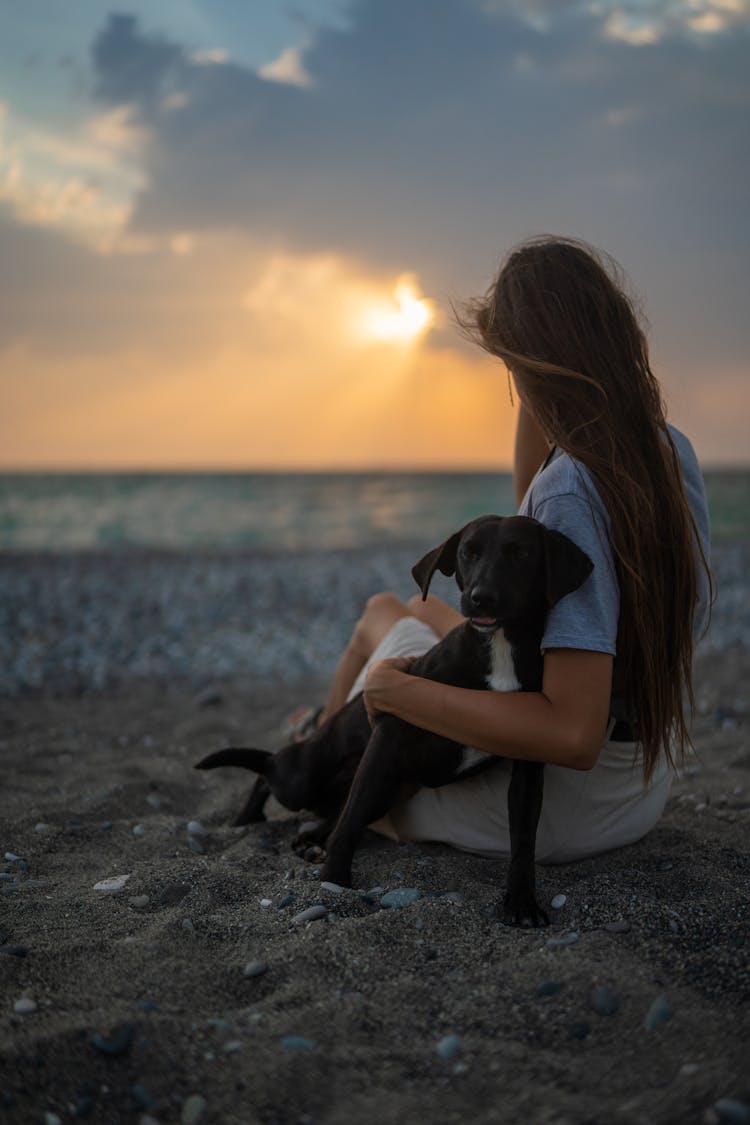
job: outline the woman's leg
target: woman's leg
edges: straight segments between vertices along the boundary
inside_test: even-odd
[[[344,705],[358,676],[380,643],[397,622],[406,617],[414,617],[432,630],[440,639],[464,619],[454,609],[437,597],[429,596],[424,602],[418,594],[405,603],[393,593],[378,593],[369,599],[336,668],[326,703],[318,721],[322,722]]]
[[[406,604],[393,593],[380,593],[370,598],[337,665],[327,699],[319,721],[322,722],[344,705],[359,674],[377,646],[397,621],[412,614]]]
[[[407,601],[406,605],[409,613],[430,627],[437,635],[441,639],[447,635],[453,628],[462,623],[465,619],[460,613],[441,599],[430,594],[424,601],[420,595],[416,595]]]

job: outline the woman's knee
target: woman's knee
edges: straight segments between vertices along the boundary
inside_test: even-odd
[[[402,618],[410,615],[410,611],[402,600],[392,593],[382,592],[369,597],[362,614],[355,627],[352,639],[352,645],[359,650],[364,651],[369,655],[393,626]]]
[[[442,638],[465,619],[456,610],[441,599],[430,594],[425,600],[417,593],[406,602],[406,608],[408,613],[427,625],[441,638]]]

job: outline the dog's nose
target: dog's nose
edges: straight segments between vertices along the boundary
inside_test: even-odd
[[[477,586],[471,589],[470,598],[471,608],[478,611],[485,611],[492,608],[495,601],[495,597],[493,591],[485,587]]]

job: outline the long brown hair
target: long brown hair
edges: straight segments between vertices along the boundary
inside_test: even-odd
[[[622,271],[612,259],[581,242],[547,236],[531,240],[511,252],[484,298],[470,303],[458,317],[463,328],[486,350],[502,360],[512,373],[522,398],[550,441],[581,462],[591,473],[611,521],[611,539],[621,597],[615,666],[615,690],[637,722],[647,781],[662,752],[674,766],[673,746],[682,754],[690,740],[683,703],[692,707],[693,618],[697,593],[695,543],[706,566],[684,489],[679,458],[667,426],[660,386],[650,367],[647,342],[631,299],[627,296]]]

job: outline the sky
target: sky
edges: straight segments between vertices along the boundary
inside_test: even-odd
[[[670,419],[689,434],[704,465],[750,463],[749,282],[750,0],[121,0],[117,8],[95,0],[0,0],[0,469],[69,468],[199,469],[508,468],[515,416],[503,367],[461,338],[451,310],[485,291],[506,251],[525,237],[545,232],[581,238],[615,255],[648,319],[653,365],[663,383]]]

